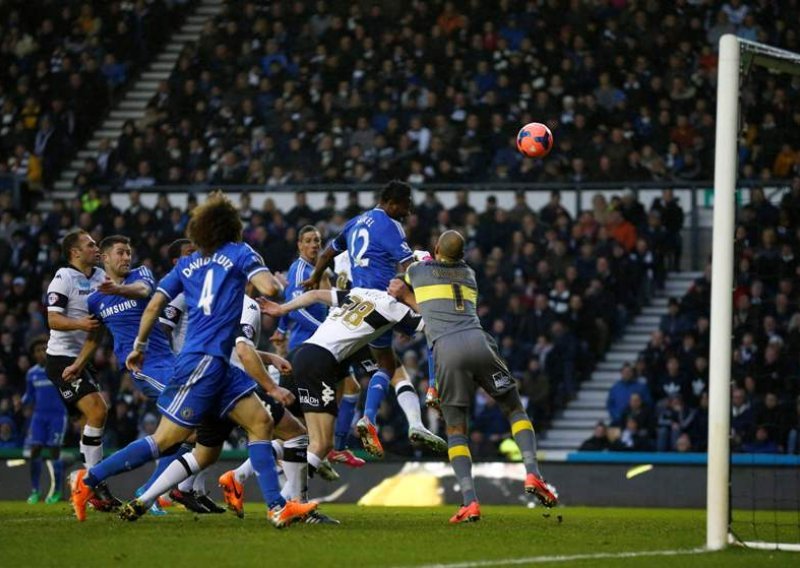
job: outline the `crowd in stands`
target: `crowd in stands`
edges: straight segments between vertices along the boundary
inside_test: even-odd
[[[222,15],[207,23],[198,42],[186,46],[170,78],[159,86],[143,120],[126,124],[118,141],[105,140],[99,164],[91,163],[75,183],[82,189],[97,183],[133,188],[161,184],[249,184],[270,186],[316,182],[378,182],[400,178],[415,184],[468,181],[521,182],[595,182],[711,179],[713,170],[714,109],[718,40],[725,32],[797,51],[798,3],[772,1],[582,2],[537,1],[291,2],[258,2],[228,1]],[[800,107],[789,102],[800,96],[792,76],[753,71],[743,85],[744,136],[739,159],[742,180],[789,179],[800,167]],[[557,142],[547,161],[523,158],[514,147],[518,127],[533,120],[549,124]]]
[[[667,266],[679,262],[679,231],[666,228],[661,220],[683,213],[669,189],[646,210],[629,191],[608,201],[598,193],[592,208],[573,218],[553,191],[547,205],[535,212],[522,191],[511,209],[500,208],[491,194],[476,211],[466,191],[458,193],[456,205],[445,209],[432,191],[427,193],[405,222],[410,246],[432,250],[436,237],[446,226],[460,229],[469,241],[468,261],[476,269],[481,292],[478,310],[484,326],[494,336],[514,375],[519,379],[529,412],[543,431],[556,410],[568,402],[627,321],[659,285]],[[0,413],[16,417],[22,427],[19,396],[30,361],[25,349],[31,340],[47,331],[42,297],[54,272],[61,263],[58,241],[74,225],[86,229],[97,239],[117,232],[133,238],[137,262],[145,263],[159,276],[170,268],[165,249],[172,240],[182,236],[195,199],[191,196],[186,210],[171,206],[168,195],[162,195],[153,209],[143,206],[138,191],[131,191],[124,212],[116,209],[105,192],[95,200],[58,201],[49,214],[14,212],[6,194],[0,210]],[[272,198],[256,204],[248,194],[240,194],[239,207],[246,226],[245,239],[260,253],[275,272],[285,271],[295,256],[297,229],[308,223],[317,225],[326,240],[334,237],[348,219],[362,211],[356,191],[344,204],[331,193],[324,208],[312,211],[302,191],[296,194],[296,205],[287,212],[277,211]],[[109,445],[125,444],[153,417],[115,362],[109,349],[102,350],[95,364],[113,405]],[[473,440],[484,455],[496,455],[497,443],[510,428],[493,402],[479,396],[475,405]],[[411,369],[422,395],[427,385],[425,351],[421,337],[411,342],[398,340],[398,350]],[[404,432],[402,413],[386,410],[384,436]],[[404,434],[387,446],[401,452],[408,448]]]
[[[50,189],[60,169],[81,146],[100,122],[122,88],[153,57],[185,12],[189,0],[103,1],[8,0],[0,3],[0,139],[0,173],[10,173],[26,180],[30,190]]]
[[[733,451],[753,453],[800,453],[800,283],[800,259],[794,254],[800,244],[800,180],[798,176],[776,207],[758,187],[752,190],[749,202],[738,211],[735,244],[735,289],[733,293],[733,361],[731,381],[731,438]],[[610,390],[608,397],[609,425],[619,431],[619,437],[611,443],[603,424],[584,445],[585,450],[612,449],[627,451],[703,451],[707,450],[710,293],[710,264],[701,278],[697,279],[684,297],[670,299],[668,311],[637,360],[622,366],[620,379]]]
[[[713,165],[714,96],[718,38],[727,32],[798,52],[798,3],[773,1],[580,2],[539,1],[259,2],[228,0],[221,15],[205,23],[200,40],[185,47],[171,76],[158,87],[142,120],[125,124],[118,140],[105,140],[75,178],[75,200],[55,203],[46,214],[29,207],[19,210],[0,192],[0,444],[19,444],[25,415],[18,399],[30,361],[25,346],[48,329],[41,297],[61,260],[58,241],[71,227],[83,227],[97,238],[119,232],[134,238],[137,259],[160,275],[169,269],[165,246],[183,234],[192,206],[177,209],[163,193],[154,208],[143,207],[138,191],[157,184],[296,186],[311,182],[364,183],[399,178],[411,183],[496,181],[630,182],[710,179]],[[683,210],[669,190],[646,207],[628,190],[609,199],[598,193],[589,209],[570,216],[555,191],[546,207],[532,212],[522,191],[513,209],[501,209],[491,195],[476,211],[464,191],[448,210],[429,192],[406,223],[411,246],[429,249],[443,227],[457,227],[467,236],[481,291],[479,314],[520,382],[529,414],[541,428],[569,401],[631,316],[663,283],[667,270],[681,266]],[[0,23],[0,167],[47,189],[65,160],[87,137],[119,89],[150,59],[189,3],[176,0],[61,2],[3,2]],[[797,451],[798,291],[794,255],[800,211],[800,181],[778,210],[757,190],[742,212],[737,234],[736,352],[734,405],[737,448]],[[621,370],[622,388],[615,388],[611,426],[621,431],[618,448],[704,449],[709,281],[704,277],[674,306],[640,359]],[[742,86],[744,128],[739,158],[741,179],[759,181],[800,175],[800,92],[790,77],[753,73]],[[293,258],[298,227],[312,221],[328,240],[361,208],[357,192],[344,204],[331,196],[321,210],[312,210],[299,190],[295,208],[280,212],[271,199],[256,204],[244,193],[239,201],[248,239],[275,271],[285,270]],[[155,417],[105,348],[95,362],[111,403],[108,446],[123,445],[153,426]],[[492,455],[509,428],[491,399],[475,399],[473,441],[480,455]],[[547,160],[526,160],[514,149],[517,127],[532,120],[549,123],[558,142]],[[422,393],[426,384],[424,354],[420,342],[398,343]],[[400,413],[384,411],[383,436],[398,432],[391,451],[407,452]],[[122,212],[114,207],[106,187],[127,190],[130,202]]]

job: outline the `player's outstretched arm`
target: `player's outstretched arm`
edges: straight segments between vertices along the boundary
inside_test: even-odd
[[[272,273],[266,270],[261,270],[251,277],[250,281],[260,293],[269,296],[278,296],[282,294],[284,289],[283,285],[280,282]]]
[[[290,362],[282,356],[264,351],[257,351],[258,354],[264,363],[276,367],[281,374],[288,374],[292,372],[292,367]]]
[[[338,253],[329,245],[318,257],[314,270],[309,278],[302,283],[302,285],[306,290],[319,288],[322,277],[327,267]]]
[[[152,294],[152,286],[144,281],[138,281],[128,284],[115,284],[110,278],[106,278],[106,280],[98,286],[97,290],[101,293],[108,295],[117,295],[132,299],[146,299]]]
[[[256,300],[261,308],[261,312],[272,317],[280,317],[292,311],[306,307],[316,303],[323,303],[329,306],[333,304],[332,294],[330,290],[313,290],[304,293],[290,301],[283,304],[276,303],[260,297]]]
[[[99,326],[91,332],[90,332],[79,353],[74,362],[65,368],[62,373],[62,378],[66,381],[73,381],[79,377],[87,363],[93,358],[95,353],[101,342],[105,330],[104,326]]]
[[[149,336],[161,313],[168,303],[168,298],[164,293],[157,291],[153,296],[143,314],[141,319],[138,333],[132,349],[126,360],[125,366],[131,371],[140,372],[144,361],[144,356],[147,346]]]
[[[264,390],[268,394],[285,406],[291,405],[294,401],[294,396],[291,392],[275,383],[267,371],[265,367],[259,352],[247,341],[238,341],[235,346],[236,352],[243,365],[245,372],[259,384]]]
[[[414,293],[405,282],[398,278],[396,278],[391,280],[388,290],[389,295],[413,309],[415,312],[420,313],[419,307]]]
[[[72,318],[67,316],[62,313],[53,311],[48,311],[48,325],[51,330],[64,331],[83,331],[90,332],[100,326],[100,322],[92,316],[86,316],[79,318]]]

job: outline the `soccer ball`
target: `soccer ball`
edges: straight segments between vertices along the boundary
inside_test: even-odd
[[[517,136],[517,147],[520,152],[527,157],[536,158],[542,158],[549,154],[553,146],[553,137],[549,128],[545,124],[533,122],[528,124],[521,128]]]

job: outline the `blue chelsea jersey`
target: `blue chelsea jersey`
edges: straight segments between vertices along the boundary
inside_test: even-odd
[[[88,297],[88,311],[103,323],[110,331],[114,340],[114,352],[119,364],[123,366],[137,336],[141,319],[150,299],[132,299],[117,295],[109,295],[96,291]],[[146,360],[146,364],[170,362],[174,360],[168,339],[160,327],[156,325],[150,334]],[[141,266],[132,270],[124,280],[122,284],[131,284],[137,282],[144,282],[150,287],[151,291],[155,289],[155,281],[152,273],[146,266]]]
[[[348,251],[351,260],[353,287],[386,290],[390,281],[397,274],[398,264],[413,259],[413,253],[406,241],[404,230],[401,224],[392,218],[382,209],[377,207],[350,220],[331,246],[337,252]]]
[[[317,303],[303,309],[296,310],[282,317],[278,324],[278,331],[284,334],[289,333],[289,346],[290,351],[304,343],[317,329],[327,316],[328,308],[323,304]],[[302,282],[310,277],[315,267],[301,257],[291,265],[287,276],[288,284],[285,290],[285,296],[288,301],[304,293]]]
[[[44,414],[66,415],[67,411],[65,406],[61,398],[58,388],[49,380],[43,367],[37,364],[29,369],[26,376],[26,389],[21,402],[26,405],[33,405],[35,414],[45,413]]]
[[[209,256],[203,256],[199,251],[180,259],[172,271],[161,280],[157,288],[171,300],[184,291],[187,308],[188,321],[187,336],[180,354],[200,353],[222,358],[227,361],[230,356],[239,327],[246,282],[256,274],[267,269],[261,256],[246,243],[225,243]]]

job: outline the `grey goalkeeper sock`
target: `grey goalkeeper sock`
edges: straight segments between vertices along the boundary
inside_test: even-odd
[[[511,424],[512,434],[520,450],[527,473],[532,473],[540,476],[536,455],[537,447],[535,432],[533,426],[526,413],[522,412],[515,412],[508,418]]]
[[[460,485],[463,498],[463,504],[467,505],[473,501],[477,501],[477,495],[475,490],[474,483],[471,473],[472,464],[471,455],[468,445],[468,439],[466,435],[457,434],[448,436],[448,455],[456,477]]]

